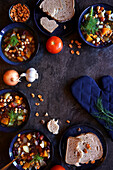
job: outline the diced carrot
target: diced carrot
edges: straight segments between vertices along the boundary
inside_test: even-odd
[[[18,61],[23,62],[23,58],[21,57],[17,57],[17,59]]]
[[[44,150],[43,158],[44,157],[48,157],[48,154],[46,150]]]
[[[91,42],[93,41],[93,37],[92,39],[91,36],[87,34],[86,39],[86,41]]]
[[[28,133],[26,137],[30,140],[32,137],[32,136],[29,132],[29,135]]]
[[[97,35],[93,35],[93,38],[96,39],[97,37]]]
[[[17,100],[21,98],[19,96],[15,96],[15,100],[16,98]]]
[[[110,31],[112,29],[108,28],[102,28],[102,35],[104,35]]]
[[[106,11],[106,14],[110,15],[112,11]]]
[[[8,125],[9,121],[9,118],[2,118],[1,123],[5,125]]]
[[[24,122],[26,118],[25,114],[23,117],[23,120],[22,121]]]
[[[21,50],[21,55],[24,56],[24,52],[22,51]]]

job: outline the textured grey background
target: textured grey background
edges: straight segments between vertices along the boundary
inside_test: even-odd
[[[26,95],[30,103],[31,107],[31,115],[29,120],[27,124],[23,129],[31,128],[38,129],[48,134],[53,142],[55,149],[55,155],[51,164],[62,164],[67,170],[69,169],[61,160],[59,155],[58,146],[60,138],[62,134],[69,126],[66,122],[67,118],[71,121],[70,125],[74,124],[83,123],[87,123],[101,130],[105,137],[108,144],[108,153],[107,158],[102,165],[98,170],[113,170],[113,143],[107,134],[104,128],[82,108],[75,100],[72,96],[70,90],[70,86],[73,81],[80,76],[86,75],[90,76],[98,81],[99,78],[104,75],[109,75],[113,76],[113,46],[105,48],[99,49],[92,48],[87,45],[83,43],[80,56],[70,54],[70,49],[67,47],[71,39],[80,39],[76,29],[67,37],[63,38],[64,46],[63,50],[57,55],[52,55],[47,52],[45,48],[45,44],[48,37],[44,35],[37,29],[33,20],[33,11],[37,0],[23,0],[29,7],[31,11],[31,19],[28,23],[34,27],[38,33],[40,38],[40,47],[39,52],[29,64],[22,66],[17,66],[17,67],[6,64],[4,61],[0,60],[0,89],[9,88],[8,86],[3,83],[2,77],[5,71],[9,69],[16,69],[20,73],[25,72],[29,67],[33,67],[37,69],[39,73],[39,80],[34,82],[31,88],[26,87],[27,83],[25,79],[15,87]],[[17,133],[6,133],[0,132],[0,168],[7,164],[10,160],[8,154],[8,150],[10,143],[12,139]],[[8,16],[8,10],[13,3],[20,2],[17,0],[0,0],[0,30],[11,22]],[[44,118],[47,122],[50,118],[54,118],[59,119],[60,129],[59,135],[55,136],[51,134],[47,131],[46,127],[40,124],[40,120]],[[81,12],[87,7],[92,4],[100,2],[104,2],[113,5],[113,0],[89,0],[78,0],[79,7]],[[36,98],[35,100],[31,98],[30,93],[42,94],[44,98],[44,102],[38,107],[35,106]],[[16,168],[12,165],[8,170],[16,170]],[[36,117],[35,114],[37,111],[40,113],[40,117]],[[49,112],[49,117],[44,117],[45,112]],[[76,47],[73,48],[77,49]]]

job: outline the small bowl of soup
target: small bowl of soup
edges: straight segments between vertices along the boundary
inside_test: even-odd
[[[16,90],[10,89],[3,89],[5,90],[0,90],[0,131],[10,132],[15,131],[22,128],[27,122],[29,118],[30,112],[30,107],[28,102],[27,99],[24,94]]]
[[[29,61],[35,56],[37,52],[39,47],[39,43],[37,34],[36,33],[32,28],[25,24],[21,23],[14,23],[5,27],[0,33],[0,46],[1,56],[4,61],[10,64],[14,65],[18,65],[23,64]]]

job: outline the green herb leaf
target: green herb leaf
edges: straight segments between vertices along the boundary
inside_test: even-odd
[[[93,7],[91,7],[90,15],[89,15],[88,19],[84,21],[84,25],[81,25],[81,30],[85,31],[87,34],[92,34],[90,33],[95,34],[98,30],[97,24],[98,20],[98,19],[93,17]]]
[[[18,42],[17,36],[15,35],[14,35],[10,37],[10,45],[15,46]]]
[[[36,154],[30,163],[34,162],[33,161],[37,162],[35,161],[43,160],[44,158],[40,156],[38,155],[40,154]]]
[[[9,123],[13,124],[17,118],[18,115],[15,113],[14,112],[12,109],[8,114],[10,119]]]

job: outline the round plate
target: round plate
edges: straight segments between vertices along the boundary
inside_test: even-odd
[[[98,6],[104,7],[106,11],[107,10],[112,10],[113,13],[113,6],[107,4],[101,3],[97,3],[99,4],[95,4],[88,7],[83,11],[79,18],[78,25],[78,29],[80,36],[83,40],[84,42],[93,47],[99,48],[104,47],[106,47],[112,45],[112,41],[111,43],[108,43],[104,45],[105,44],[97,46],[87,41],[86,40],[83,35],[80,28],[81,27],[81,23],[83,18],[86,13],[88,13],[91,8],[91,7],[95,7],[94,8]]]
[[[81,167],[75,167],[78,169],[85,169],[83,170],[87,169],[86,170],[90,169],[91,170],[101,165],[101,163],[105,160],[107,153],[107,145],[105,140],[104,137],[100,131],[88,125],[84,125],[80,124],[81,125],[74,125],[66,130],[62,137],[60,141],[59,147],[60,155],[64,162],[65,160],[65,156],[66,152],[67,142],[68,137],[72,136],[73,137],[77,136],[81,134],[91,132],[97,135],[97,136],[100,140],[102,144],[103,148],[103,157],[101,159],[96,161],[95,164],[90,164],[92,163],[86,164],[81,164]],[[70,169],[73,167],[74,167],[76,166],[67,164]],[[82,129],[81,130],[79,133],[78,128]]]
[[[39,49],[39,42],[37,33],[34,31],[35,30],[26,24],[24,23],[17,23],[19,22],[10,24],[1,30],[0,35],[0,55],[3,60],[8,63],[12,65],[21,65],[27,63],[31,60],[33,60],[31,59],[35,56]],[[31,55],[30,59],[27,60],[22,62],[14,62],[8,59],[4,54],[2,50],[2,40],[5,34],[9,31],[15,28],[22,28],[29,31],[33,36],[35,41],[35,50],[33,54]]]
[[[29,118],[30,114],[30,106],[26,97],[24,94],[16,90],[10,89],[2,89],[4,90],[0,90],[0,96],[5,93],[9,93],[8,92],[10,93],[13,92],[14,94],[14,92],[23,97],[27,107],[28,113],[27,112],[28,115],[26,121],[24,122],[19,126],[14,127],[10,127],[4,126],[0,124],[0,131],[9,132],[13,132],[18,130],[22,128],[27,122]]]
[[[50,33],[44,29],[40,23],[40,19],[43,17],[47,17],[48,19],[52,19],[51,17],[42,11],[43,10],[39,8],[40,5],[43,0],[39,0],[36,4],[36,6],[34,12],[34,18],[36,25],[42,33],[43,33],[48,36],[58,36],[62,37],[66,36],[72,32],[75,27],[75,14],[74,17],[72,19],[66,22],[61,23],[56,21],[59,26],[52,32],[54,33]],[[67,29],[64,29],[65,28]]]
[[[13,152],[13,146],[18,137],[18,134],[22,134],[32,132],[38,132],[44,135],[45,138],[46,139],[51,143],[51,158],[48,160],[47,165],[46,167],[48,166],[52,159],[54,151],[53,153],[53,147],[52,143],[49,138],[42,133],[41,131],[32,129],[33,130],[29,129],[31,130],[25,130],[21,132],[18,133],[13,139],[10,145],[9,150],[9,155],[11,159],[11,162],[14,158],[12,150]],[[22,166],[17,164],[17,162],[15,161],[13,162],[14,166],[16,166],[17,169],[22,170],[23,170]],[[45,167],[41,167],[39,170],[47,169],[45,168]]]

